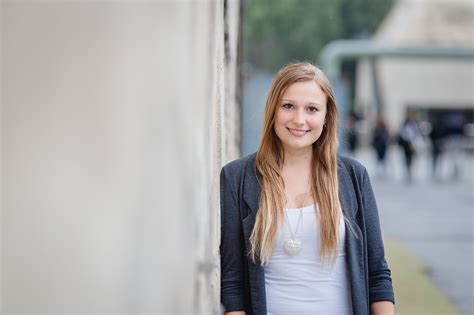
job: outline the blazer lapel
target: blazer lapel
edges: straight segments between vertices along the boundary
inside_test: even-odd
[[[350,175],[342,160],[339,157],[337,161],[338,165],[338,171],[339,193],[339,197],[343,214],[345,218],[352,222],[354,221],[357,211],[358,211],[355,196],[355,194],[351,194],[352,190],[353,192],[352,181]]]
[[[243,196],[244,200],[252,213],[256,214],[259,205],[260,191],[260,186],[259,182],[261,179],[261,175],[257,171],[255,164],[255,156],[251,156],[253,157],[247,163],[244,175],[244,179]]]

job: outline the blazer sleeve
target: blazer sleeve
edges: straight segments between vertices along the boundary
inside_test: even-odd
[[[221,239],[220,248],[221,270],[221,301],[225,308],[226,312],[234,311],[245,310],[243,266],[244,266],[244,249],[242,225],[240,216],[238,196],[236,192],[237,188],[231,184],[236,182],[235,178],[230,178],[225,166],[221,171],[220,178],[220,194],[221,216]]]
[[[391,273],[384,255],[384,248],[381,231],[377,206],[373,190],[365,167],[362,178],[362,199],[364,210],[366,229],[368,274],[369,288],[369,303],[380,301],[390,301],[394,303],[394,294],[392,284]]]

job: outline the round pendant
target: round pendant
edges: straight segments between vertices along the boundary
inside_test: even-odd
[[[295,240],[289,239],[284,242],[284,249],[287,254],[291,256],[295,255],[299,253],[301,249],[301,241],[299,240]]]

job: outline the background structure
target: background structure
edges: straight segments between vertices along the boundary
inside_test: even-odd
[[[363,116],[371,120],[375,120],[377,106],[382,107],[382,111],[393,131],[403,123],[407,109],[435,111],[444,111],[465,110],[474,108],[474,91],[472,87],[474,83],[474,60],[467,59],[446,58],[442,59],[416,58],[382,58],[377,59],[375,64],[381,97],[379,105],[374,97],[375,93],[370,83],[373,70],[367,61],[359,61],[355,91],[355,108]],[[473,48],[474,44],[474,3],[469,0],[458,0],[454,1],[444,0],[398,0],[376,33],[373,38],[374,43],[383,45],[415,47],[438,47],[450,49],[454,52],[458,49]],[[430,117],[420,117],[428,120]]]

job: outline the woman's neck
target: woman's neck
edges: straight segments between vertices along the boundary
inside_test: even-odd
[[[312,155],[312,151],[310,148],[309,150],[301,151],[295,151],[285,150],[284,157],[284,161],[283,168],[309,168],[311,164]]]
[[[311,164],[312,154],[311,149],[305,152],[301,151],[295,152],[289,152],[285,150],[284,162],[281,175],[284,183],[286,199],[286,207],[293,208],[299,208],[314,203],[311,193]]]

